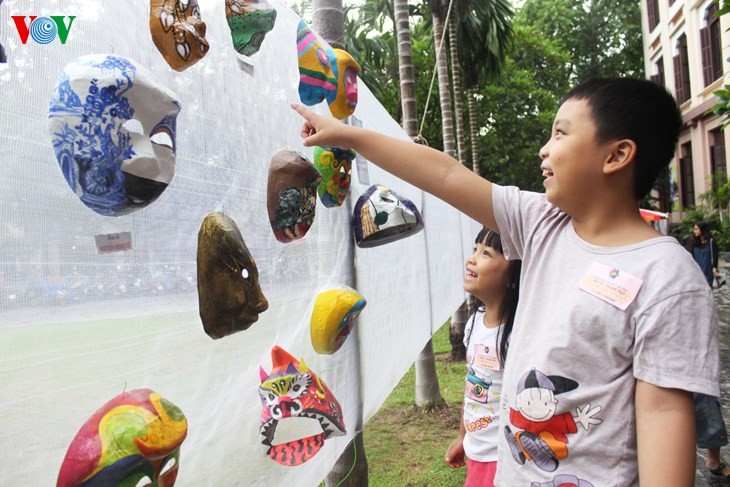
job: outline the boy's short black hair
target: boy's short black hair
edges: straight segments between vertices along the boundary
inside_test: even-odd
[[[596,125],[597,139],[599,143],[621,139],[631,139],[637,144],[637,150],[634,165],[634,194],[638,200],[647,195],[661,171],[668,165],[673,158],[682,123],[682,115],[673,96],[664,88],[648,80],[625,78],[597,78],[585,82],[575,87],[561,99],[560,105],[569,99],[585,100],[589,103],[593,120]]]

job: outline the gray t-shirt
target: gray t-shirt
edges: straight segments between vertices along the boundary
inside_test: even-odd
[[[670,237],[659,237],[614,249],[585,243],[574,231],[571,217],[546,201],[544,195],[493,185],[493,202],[495,216],[507,258],[523,259],[520,299],[503,379],[503,406],[496,485],[543,487],[564,482],[589,487],[622,487],[638,485],[638,475],[634,399],[636,378],[661,387],[719,395],[719,361],[717,319],[711,290],[689,253]]]

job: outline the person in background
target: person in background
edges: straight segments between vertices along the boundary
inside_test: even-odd
[[[730,479],[730,469],[721,458],[721,447],[728,444],[726,426],[722,414],[721,407],[717,398],[706,394],[694,393],[694,400],[696,439],[697,448],[707,449],[707,459],[704,466],[714,475]],[[693,228],[693,236],[689,240],[688,249],[711,287],[716,278],[719,287],[725,284],[718,271],[719,254],[718,245],[711,235],[708,224],[704,221],[697,221]]]
[[[725,284],[718,271],[719,251],[718,245],[715,239],[711,235],[708,224],[703,221],[697,221],[693,228],[693,237],[689,239],[689,250],[695,261],[701,269],[711,288],[713,285],[713,280],[716,279],[718,283],[718,288]]]

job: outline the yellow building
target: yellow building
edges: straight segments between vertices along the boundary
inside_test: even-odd
[[[703,202],[698,197],[711,187],[711,174],[719,172],[727,175],[727,133],[720,128],[723,118],[705,113],[718,101],[714,92],[730,82],[726,77],[730,47],[730,14],[717,17],[718,4],[712,0],[641,0],[643,43],[646,76],[665,87],[675,95],[682,111],[684,123],[675,158],[664,181],[670,182],[661,192],[660,209],[671,213],[671,222],[681,221],[682,210]]]

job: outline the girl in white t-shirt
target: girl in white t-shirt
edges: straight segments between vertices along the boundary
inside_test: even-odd
[[[464,284],[464,290],[472,295],[477,301],[477,310],[467,322],[464,337],[467,360],[466,384],[460,434],[450,445],[445,455],[446,464],[454,468],[467,467],[465,487],[492,487],[496,471],[502,377],[502,369],[506,356],[518,301],[521,264],[519,260],[508,261],[503,254],[500,236],[487,228],[483,228],[476,237],[473,254],[466,260]]]

